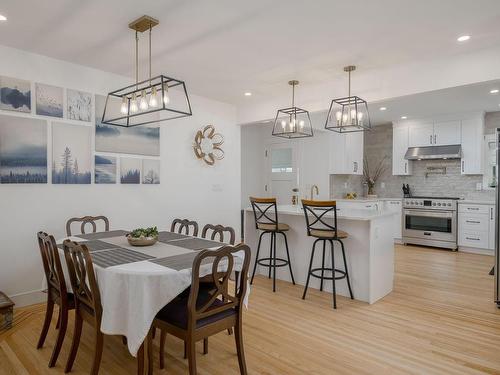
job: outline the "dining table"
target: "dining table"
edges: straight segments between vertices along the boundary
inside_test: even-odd
[[[144,348],[151,334],[153,321],[160,310],[191,285],[193,260],[202,249],[216,249],[229,244],[167,231],[158,232],[158,241],[153,245],[140,247],[130,245],[126,236],[131,231],[123,230],[111,230],[111,231],[83,234],[67,237],[57,241],[62,260],[64,259],[63,241],[67,239],[86,245],[90,253],[101,297],[102,311],[101,331],[105,334],[123,336],[127,338],[128,349],[132,356],[144,355]],[[241,271],[244,259],[244,251],[234,253],[233,271]],[[212,264],[201,264],[200,277],[212,272]],[[62,263],[68,291],[71,292],[71,286],[65,260]],[[223,261],[218,267],[224,267]],[[249,292],[245,297],[246,304]]]

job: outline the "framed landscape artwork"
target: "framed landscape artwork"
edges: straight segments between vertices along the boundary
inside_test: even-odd
[[[135,158],[125,158],[123,156],[120,160],[120,179],[122,184],[140,184],[141,178],[141,159]]]
[[[83,126],[60,123],[53,123],[52,128],[52,184],[91,184],[91,136],[92,128],[89,126]]]
[[[0,183],[47,183],[47,122],[43,120],[34,119],[10,116],[6,115],[0,115]]]
[[[142,164],[142,184],[160,184],[160,160],[143,159]]]
[[[115,184],[116,182],[117,167],[116,162],[116,157],[111,156],[107,156],[95,155],[95,184]]]
[[[36,114],[41,115],[62,118],[63,116],[63,88],[48,85],[37,83],[35,89],[35,96]]]
[[[0,110],[8,110],[29,113],[31,112],[31,83],[28,81],[2,76],[0,76]]]
[[[160,156],[160,130],[158,125],[148,126],[140,126],[128,128],[117,126],[102,124],[102,118],[106,97],[99,95],[95,95],[95,148],[97,152],[105,152],[134,154],[150,156]]]
[[[89,122],[91,121],[92,111],[92,94],[87,93],[82,91],[67,89],[67,115],[68,119]]]

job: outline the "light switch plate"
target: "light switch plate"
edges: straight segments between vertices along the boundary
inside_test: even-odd
[[[384,189],[385,189],[385,182],[382,182],[381,184],[381,188]]]
[[[482,184],[483,183],[480,182],[476,183],[476,189],[477,191],[481,191],[482,189]]]

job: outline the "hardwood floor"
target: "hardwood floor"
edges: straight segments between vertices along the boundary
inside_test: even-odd
[[[338,311],[332,311],[330,294],[310,289],[307,300],[301,300],[302,287],[278,281],[276,294],[272,293],[271,279],[257,277],[250,295],[250,306],[244,317],[244,338],[248,370],[253,374],[500,374],[500,310],[492,303],[493,279],[488,273],[493,263],[493,257],[422,248],[397,246],[395,291],[372,306],[338,297]],[[68,333],[56,368],[48,370],[47,365],[56,336],[53,328],[49,333],[45,347],[39,351],[35,349],[43,319],[44,305],[37,305],[15,311],[14,328],[0,333],[0,374],[62,374],[72,335],[72,323],[68,328]],[[201,342],[198,348],[198,374],[238,374],[238,365],[233,337],[224,332],[211,338],[209,354],[203,356]],[[119,338],[106,336],[101,374],[135,374],[135,359],[131,357]],[[158,367],[158,337],[155,341],[155,374],[187,374],[187,363],[183,358],[183,345],[178,339],[167,337],[166,370],[160,371]],[[85,374],[89,372],[91,355],[90,327],[84,326],[82,342],[74,367],[73,374]]]

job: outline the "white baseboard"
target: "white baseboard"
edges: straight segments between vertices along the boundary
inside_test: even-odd
[[[15,303],[15,307],[17,308],[31,305],[43,302],[45,302],[48,296],[41,290],[36,290],[32,291],[21,293],[14,295],[10,295],[9,298]]]
[[[397,244],[403,244],[403,242],[401,238],[394,238],[394,243]]]
[[[460,246],[458,249],[458,251],[463,252],[476,254],[493,256],[495,255],[494,250],[484,249],[475,248],[465,247]]]

